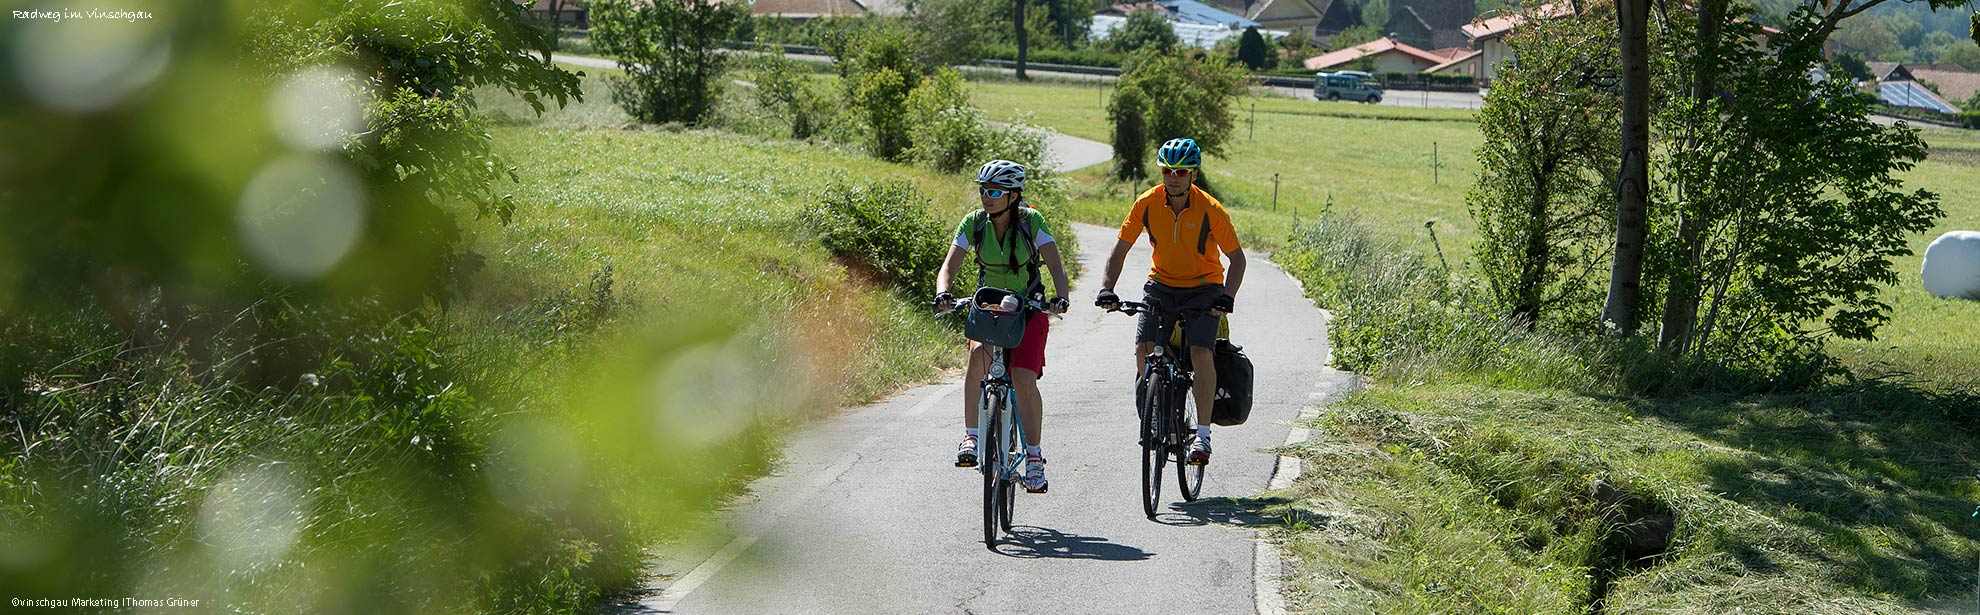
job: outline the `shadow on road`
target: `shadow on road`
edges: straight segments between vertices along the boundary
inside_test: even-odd
[[[1105,538],[1070,534],[1050,529],[1031,526],[1013,526],[1008,539],[992,550],[999,554],[1017,558],[1083,559],[1117,561],[1129,561],[1150,559],[1151,554],[1138,548],[1108,542]]]
[[[1282,505],[1290,503],[1289,499],[1278,497],[1244,498],[1202,498],[1194,502],[1177,502],[1170,504],[1171,512],[1160,513],[1155,520],[1160,523],[1177,526],[1199,526],[1211,523],[1260,529],[1304,523],[1313,526],[1325,526],[1330,520],[1327,516]]]

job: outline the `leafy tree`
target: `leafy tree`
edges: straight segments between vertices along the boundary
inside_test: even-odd
[[[1882,61],[1891,61],[1903,50],[1903,46],[1896,35],[1890,30],[1885,21],[1874,19],[1853,20],[1838,29],[1834,37],[1835,41],[1846,49],[1860,53],[1873,60]]]
[[[1385,36],[1379,26],[1365,25],[1360,25],[1345,29],[1333,39],[1332,46],[1333,50],[1346,49],[1377,40]]]
[[[1276,44],[1279,48],[1279,52],[1289,63],[1298,64],[1308,57],[1309,39],[1304,28],[1294,28],[1288,35],[1277,39]]]
[[[725,65],[725,56],[717,52],[721,40],[748,17],[747,7],[741,3],[622,0],[600,0],[590,6],[594,42],[602,52],[616,57],[627,76],[612,81],[612,98],[632,117],[648,123],[671,122],[699,124],[709,117],[716,99],[716,88]]]
[[[1161,53],[1167,53],[1181,43],[1168,22],[1155,9],[1136,9],[1128,14],[1123,24],[1114,30],[1109,40],[1109,45],[1112,50],[1123,53],[1133,53],[1145,50],[1151,50]]]
[[[1233,129],[1234,121],[1231,104],[1243,91],[1248,79],[1243,71],[1220,56],[1202,57],[1166,54],[1141,56],[1135,59],[1121,76],[1120,83],[1123,88],[1132,86],[1146,97],[1145,115],[1147,122],[1149,143],[1156,144],[1175,138],[1186,137],[1195,139],[1206,154],[1221,155]]]
[[[1708,69],[1719,76],[1715,90],[1730,96],[1671,97],[1656,120],[1664,133],[1684,136],[1659,154],[1659,166],[1669,183],[1660,228],[1677,228],[1676,235],[1660,241],[1666,292],[1660,344],[1674,354],[1730,361],[1776,360],[1800,352],[1806,343],[1830,336],[1869,340],[1888,317],[1888,307],[1878,299],[1881,288],[1898,280],[1890,258],[1910,254],[1906,237],[1927,230],[1942,214],[1935,195],[1925,190],[1905,191],[1897,176],[1925,158],[1925,147],[1914,128],[1878,125],[1867,118],[1873,102],[1840,79],[1814,83],[1802,76],[1822,61],[1820,40],[1808,35],[1824,27],[1813,12],[1800,12],[1783,28],[1790,44],[1767,47],[1754,43],[1760,28],[1734,7],[1723,24],[1726,44],[1708,56],[1685,44],[1667,46],[1677,83],[1689,83],[1693,72]],[[1679,40],[1698,23],[1678,19]]]
[[[1146,110],[1147,100],[1138,87],[1132,84],[1124,84],[1114,92],[1108,108],[1109,118],[1113,126],[1112,142],[1115,178],[1126,181],[1135,181],[1146,178],[1146,158],[1150,150],[1147,138]]]
[[[1844,51],[1838,53],[1836,57],[1836,64],[1851,78],[1859,82],[1868,80],[1872,78],[1872,74],[1866,62],[1859,56],[1850,52]]]
[[[1947,47],[1937,58],[1937,63],[1959,65],[1969,70],[1980,71],[1980,46],[1957,43]]]
[[[1264,39],[1255,27],[1247,27],[1239,38],[1237,55],[1240,61],[1253,71],[1261,70],[1267,67],[1268,53],[1268,47]]]
[[[1928,60],[1938,57],[1951,47],[1958,46],[1964,46],[1964,42],[1952,33],[1939,30],[1934,30],[1925,34],[1915,57]]]
[[[1390,16],[1389,0],[1371,0],[1362,6],[1359,17],[1361,23],[1377,33],[1374,39],[1382,36]]]
[[[308,289],[311,300],[361,294],[412,302],[446,296],[450,272],[463,263],[457,217],[463,210],[508,220],[519,208],[501,184],[512,181],[511,165],[497,154],[474,102],[476,89],[515,91],[536,105],[578,97],[577,77],[546,61],[554,39],[512,1],[490,0],[442,4],[271,3],[202,17],[158,15],[156,28],[127,34],[173,50],[172,66],[127,91],[95,85],[89,98],[22,89],[16,75],[0,77],[14,97],[0,116],[0,129],[15,135],[89,135],[85,138],[12,138],[0,185],[0,311],[25,300],[106,314],[115,328],[135,339],[153,336],[170,317],[140,318],[142,305],[163,306],[168,314],[190,303],[246,303],[267,293]],[[326,212],[349,213],[342,231],[305,222]],[[286,251],[308,252],[309,262],[282,261]],[[270,129],[272,115],[286,128]]]
[[[1882,24],[1893,36],[1899,45],[1905,47],[1916,47],[1920,46],[1925,35],[1925,27],[1915,19],[1904,13],[1894,13],[1881,20]]]
[[[862,34],[856,55],[841,68],[849,75],[844,82],[845,100],[852,105],[866,130],[869,150],[874,156],[893,161],[905,161],[909,154],[911,123],[907,114],[907,98],[930,72],[930,66],[917,57],[914,34],[896,24],[870,29]]]
[[[1585,13],[1558,19],[1535,19],[1507,41],[1522,60],[1503,69],[1479,114],[1485,140],[1478,153],[1481,172],[1467,200],[1481,237],[1475,248],[1478,263],[1496,302],[1512,320],[1534,329],[1558,307],[1590,308],[1599,295],[1591,275],[1606,258],[1613,185],[1607,167],[1619,148],[1610,120],[1619,112],[1617,99],[1589,75],[1613,74],[1617,63],[1615,33],[1605,15]]]
[[[989,28],[986,24],[997,23],[988,9],[993,3],[970,0],[920,0],[909,5],[909,19],[912,31],[918,40],[914,46],[919,52],[921,61],[932,66],[947,66],[965,63],[979,57],[982,44],[986,39],[1001,41],[1004,28]]]
[[[1624,99],[1621,129],[1624,136],[1618,181],[1617,228],[1609,295],[1601,319],[1623,336],[1636,331],[1646,241],[1648,234],[1647,195],[1651,185],[1646,163],[1649,151],[1648,112],[1650,105],[1648,30],[1650,0],[1620,0],[1617,4],[1622,62],[1622,94]],[[1844,20],[1884,4],[1889,0],[1813,0],[1795,9],[1788,22],[1811,22],[1815,26],[1780,36],[1770,36],[1769,45],[1779,48],[1794,46],[1823,46]],[[1692,60],[1717,57],[1721,50],[1735,43],[1724,36],[1730,0],[1700,0],[1695,31],[1698,53]],[[1688,96],[1699,101],[1718,96],[1716,64],[1705,62],[1694,73]],[[1965,4],[1964,0],[1925,0],[1931,8],[1948,8]]]

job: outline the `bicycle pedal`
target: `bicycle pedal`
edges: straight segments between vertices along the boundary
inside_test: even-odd
[[[1024,490],[1028,493],[1035,494],[1043,494],[1048,492],[1049,488],[1049,483],[1035,490],[1028,487]]]
[[[979,465],[975,457],[965,458],[959,458],[955,463],[955,467],[964,468],[973,468]]]

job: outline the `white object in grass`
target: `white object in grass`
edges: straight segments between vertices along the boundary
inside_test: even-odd
[[[1944,234],[1930,244],[1925,253],[1921,270],[1924,286],[1928,293],[1937,297],[1980,299],[1980,231],[1953,231]]]

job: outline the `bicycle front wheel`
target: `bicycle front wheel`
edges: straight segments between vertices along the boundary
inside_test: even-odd
[[[1166,378],[1153,375],[1147,379],[1148,393],[1143,396],[1143,406],[1140,413],[1141,423],[1142,458],[1142,503],[1145,515],[1151,519],[1155,518],[1160,502],[1160,483],[1168,453],[1161,422],[1164,415],[1167,384]]]
[[[1001,404],[992,401],[980,430],[983,458],[978,461],[983,474],[983,543],[994,550],[1000,525],[999,518],[1004,509],[1001,501],[1002,491],[999,486],[1002,481],[1004,458],[1001,439],[1002,430],[998,428],[1003,419]]]
[[[1169,422],[1173,435],[1173,445],[1171,449],[1176,467],[1179,492],[1184,501],[1195,501],[1200,494],[1203,478],[1207,465],[1188,465],[1188,443],[1193,434],[1188,415],[1183,411],[1191,396],[1190,391],[1184,386],[1184,390],[1176,392],[1169,411]],[[1197,412],[1206,412],[1200,408]]]
[[[1178,486],[1184,501],[1195,501],[1199,497],[1207,465],[1188,465],[1187,460],[1187,447],[1174,449],[1176,468],[1177,472]]]

